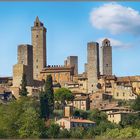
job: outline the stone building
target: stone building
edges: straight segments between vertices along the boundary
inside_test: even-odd
[[[102,45],[100,49],[100,74],[103,75],[112,75],[112,48],[110,44],[110,41],[108,39],[104,39],[102,42]]]
[[[90,121],[91,120],[81,119],[67,118],[61,118],[61,119],[56,121],[55,123],[59,125],[61,129],[65,129],[70,130],[72,128],[83,127],[84,128],[95,127],[96,126],[96,122]]]
[[[75,99],[73,101],[73,107],[77,109],[84,110],[85,111],[90,109],[90,100],[88,96],[75,96]]]
[[[69,56],[68,55],[67,60],[64,61],[64,65],[67,66],[74,67],[74,75],[78,75],[78,56]]]
[[[18,48],[18,63],[13,66],[13,86],[16,87],[20,87],[21,82],[23,74],[27,75],[26,76],[27,84],[29,86],[33,85],[33,59],[32,61],[33,55],[32,50],[32,46],[27,44],[21,44],[23,45],[19,45]]]
[[[39,75],[43,68],[46,67],[47,63],[46,62],[46,29],[43,24],[43,23],[40,22],[38,17],[36,17],[36,19],[34,23],[34,26],[31,28],[32,32],[32,37],[33,53],[33,76],[34,80],[38,80]]]
[[[88,93],[93,93],[97,91],[97,86],[99,74],[99,44],[96,42],[89,42],[87,45],[87,70],[88,86]]]
[[[54,81],[56,82],[61,84],[59,85],[65,86],[63,85],[67,82],[73,81],[72,80],[74,73],[74,67],[64,66],[56,65],[52,65],[54,66],[48,66],[43,69],[42,70],[40,73],[40,75],[39,80],[42,81],[42,80],[46,80],[47,75],[52,75],[52,77],[53,81]]]

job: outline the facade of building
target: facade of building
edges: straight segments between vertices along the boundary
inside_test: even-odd
[[[84,128],[95,127],[96,123],[92,121],[88,120],[81,119],[67,118],[61,118],[61,119],[56,121],[56,125],[57,124],[62,128],[60,129],[65,129],[70,130],[71,128],[82,127]]]
[[[128,114],[132,114],[132,112],[111,112],[113,113],[109,113],[108,116],[108,121],[112,122],[113,123],[119,124]]]
[[[85,111],[90,109],[90,100],[88,96],[76,96],[73,101],[73,107],[77,109],[84,110]]]
[[[52,75],[52,77],[53,81],[54,81],[61,84],[63,87],[65,83],[68,82],[72,81],[72,80],[74,73],[74,67],[64,66],[60,66],[56,65],[58,66],[52,65],[54,66],[47,66],[46,68],[42,69],[41,73],[40,71],[39,80],[41,80],[42,82],[43,79],[46,80],[47,75]]]

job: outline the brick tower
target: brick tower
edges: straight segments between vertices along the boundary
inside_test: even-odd
[[[33,76],[34,80],[38,80],[38,77],[43,68],[46,67],[47,63],[46,65],[46,29],[43,24],[43,23],[40,22],[38,17],[36,17],[36,19],[34,23],[34,26],[31,28],[32,32],[32,37],[33,53]]]

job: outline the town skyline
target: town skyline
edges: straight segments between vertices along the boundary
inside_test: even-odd
[[[86,5],[75,3],[77,4],[72,3],[69,5],[69,9],[67,10],[68,6],[66,3],[58,3],[59,7],[56,8],[55,13],[46,12],[42,14],[41,10],[39,9],[36,10],[35,8],[29,9],[31,4],[24,3],[25,6],[27,6],[27,10],[29,13],[22,14],[22,19],[19,12],[16,16],[12,13],[7,17],[3,17],[1,12],[0,16],[2,21],[3,21],[0,25],[2,27],[7,27],[2,29],[0,41],[2,46],[2,53],[0,62],[1,66],[0,76],[12,76],[12,66],[16,63],[17,59],[17,46],[20,44],[31,44],[31,34],[30,29],[33,24],[33,20],[37,15],[44,24],[47,29],[47,54],[48,64],[52,65],[63,64],[63,60],[70,55],[77,55],[79,59],[79,73],[82,73],[84,70],[84,65],[87,61],[86,51],[87,49],[87,43],[90,41],[99,42],[101,47],[100,40],[106,38],[110,39],[113,50],[113,74],[120,76],[131,75],[140,75],[140,69],[138,65],[139,55],[139,47],[134,45],[133,43],[138,44],[139,40],[139,30],[134,30],[140,23],[135,25],[130,24],[132,28],[128,27],[128,33],[125,28],[124,31],[128,34],[128,37],[124,38],[125,35],[118,30],[114,30],[111,28],[105,28],[105,26],[101,24],[97,17],[95,15],[101,16],[100,13],[106,7],[111,10],[111,6],[117,9],[126,10],[130,11],[130,15],[132,15],[135,20],[136,17],[139,23],[139,10],[135,4],[126,3],[127,7],[122,3],[110,3],[100,2],[92,5],[92,3],[90,7],[88,3]],[[77,20],[75,20],[79,15],[79,13],[73,17],[69,18],[70,15],[74,15],[70,13],[72,5],[74,7],[74,11],[80,12],[80,10],[84,9],[83,13],[86,15],[80,16]],[[45,12],[46,6],[56,6],[56,4],[49,3],[39,4]],[[115,22],[110,20],[120,13],[116,13],[117,14],[106,20],[104,24],[110,24],[111,25]],[[55,15],[60,9],[59,17],[52,18],[53,13]],[[96,22],[92,22],[91,18],[96,19]],[[126,12],[122,17],[127,17]],[[65,17],[65,14],[70,14],[68,17]],[[120,19],[120,23],[117,25],[123,25]],[[117,35],[121,35],[119,39],[117,39]],[[131,17],[127,19],[128,21],[132,20]],[[51,11],[51,7],[46,10]],[[30,11],[36,11],[34,14]],[[65,4],[67,8],[63,8]],[[2,11],[6,10],[3,7]],[[11,8],[10,10],[16,11]],[[7,42],[5,39],[2,38],[7,38]],[[21,5],[18,2],[17,5]],[[1,7],[4,4],[0,4]],[[36,6],[38,4],[32,4]],[[24,11],[22,9],[18,11]],[[63,11],[66,11],[64,15]],[[8,53],[8,56],[4,55]],[[7,37],[7,32],[9,33]],[[9,6],[13,4],[11,3]],[[117,11],[113,11],[114,13]],[[103,16],[106,17],[106,15]]]

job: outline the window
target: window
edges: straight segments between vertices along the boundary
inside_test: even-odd
[[[125,96],[125,93],[123,91],[123,96]]]
[[[119,93],[117,91],[117,96],[119,96]]]
[[[36,35],[36,38],[38,38],[38,35]]]
[[[36,26],[38,26],[38,23],[36,23]]]
[[[36,62],[38,62],[38,59],[36,59]]]
[[[38,68],[38,65],[35,67]]]
[[[90,86],[93,87],[93,84]]]

